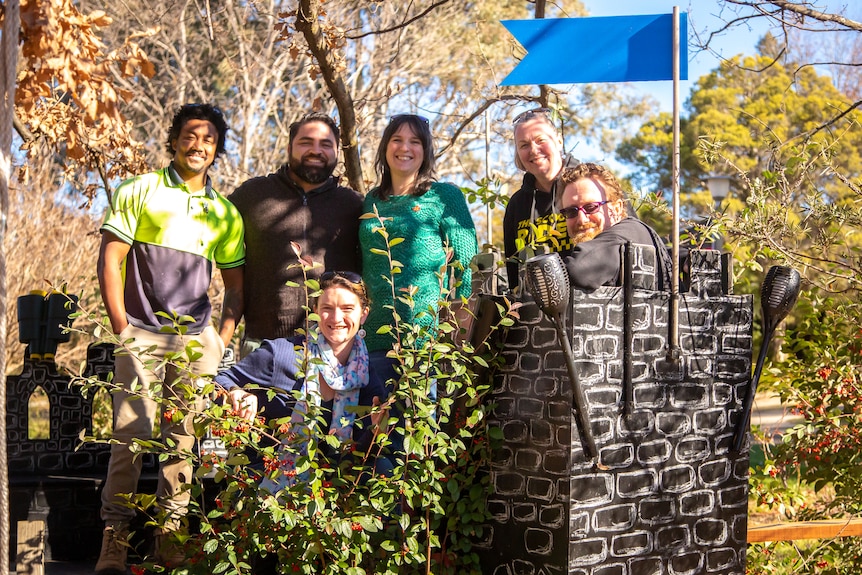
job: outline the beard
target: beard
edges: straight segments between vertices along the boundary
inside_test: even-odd
[[[308,154],[301,159],[291,156],[288,163],[290,170],[300,179],[311,184],[323,184],[332,174],[336,165],[336,161],[327,162],[326,156],[317,156]],[[310,165],[305,161],[311,158],[322,158],[325,164],[321,166],[315,165]]]
[[[570,238],[574,246],[587,241],[594,239],[602,230],[600,226],[594,223],[590,222],[589,225],[580,228],[574,235],[570,234]]]

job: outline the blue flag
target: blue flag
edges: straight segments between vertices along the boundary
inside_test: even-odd
[[[597,82],[624,82],[673,80],[673,14],[605,17],[511,20],[501,22],[527,51],[525,57],[503,81],[502,85],[592,83]],[[687,13],[680,13],[680,80],[687,80]]]

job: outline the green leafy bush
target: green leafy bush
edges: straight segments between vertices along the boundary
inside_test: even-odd
[[[340,443],[317,424],[322,415],[312,407],[306,415],[307,436],[295,437],[287,420],[247,422],[220,401],[213,401],[204,413],[187,413],[162,399],[164,418],[192,417],[199,437],[208,430],[223,440],[228,456],[194,453],[181,454],[193,460],[197,477],[189,487],[193,495],[188,521],[190,529],[180,537],[189,561],[173,573],[238,574],[253,573],[268,565],[279,573],[334,574],[481,573],[472,545],[488,520],[485,502],[490,486],[488,461],[493,433],[486,426],[491,373],[497,360],[492,345],[498,330],[512,323],[505,299],[496,304],[499,320],[479,342],[461,342],[455,309],[469,305],[467,301],[450,301],[445,279],[446,270],[440,270],[440,307],[435,325],[425,328],[396,320],[393,330],[398,342],[393,353],[400,376],[386,405],[396,402],[405,407],[403,422],[391,416],[389,431],[377,435],[369,453],[351,453],[349,445],[337,460],[329,460],[317,446],[320,442],[338,450]],[[390,451],[390,435],[396,432],[404,435],[404,454],[398,454],[392,475],[372,473],[373,456]],[[128,503],[149,516],[151,526],[159,526],[165,519],[152,512],[153,496],[139,494]],[[133,447],[165,457],[172,447],[153,440],[139,440]],[[273,494],[260,486],[264,478],[281,479],[286,472],[291,480],[286,488]],[[169,360],[182,367],[199,352],[190,348]],[[81,380],[87,391],[112,385],[108,382]],[[427,395],[431,383],[437,384],[440,396],[436,404]],[[279,463],[283,457],[293,457],[296,466],[286,471]],[[315,279],[305,281],[310,297],[319,289]],[[207,383],[202,392],[219,396],[214,383]],[[357,415],[357,425],[367,425],[368,411]],[[411,294],[397,294],[400,301],[412,307]],[[183,318],[175,318],[175,331],[183,333]],[[135,352],[134,342],[117,342]],[[151,571],[165,570],[160,565],[146,564]],[[392,274],[398,273],[398,263],[390,260]],[[249,465],[259,458],[263,466]],[[314,263],[299,261],[306,268]]]

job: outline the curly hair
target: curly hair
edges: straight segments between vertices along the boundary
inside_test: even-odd
[[[599,179],[604,185],[607,200],[612,202],[621,200],[626,201],[626,195],[622,188],[622,185],[612,172],[605,167],[594,163],[586,162],[573,167],[568,167],[563,169],[559,177],[561,185],[559,190],[564,190],[567,185],[578,181],[582,179]]]

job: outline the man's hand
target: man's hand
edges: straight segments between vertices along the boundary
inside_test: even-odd
[[[232,408],[237,415],[249,421],[254,421],[258,410],[258,398],[253,394],[247,392],[241,388],[237,387],[227,392],[228,399]]]

